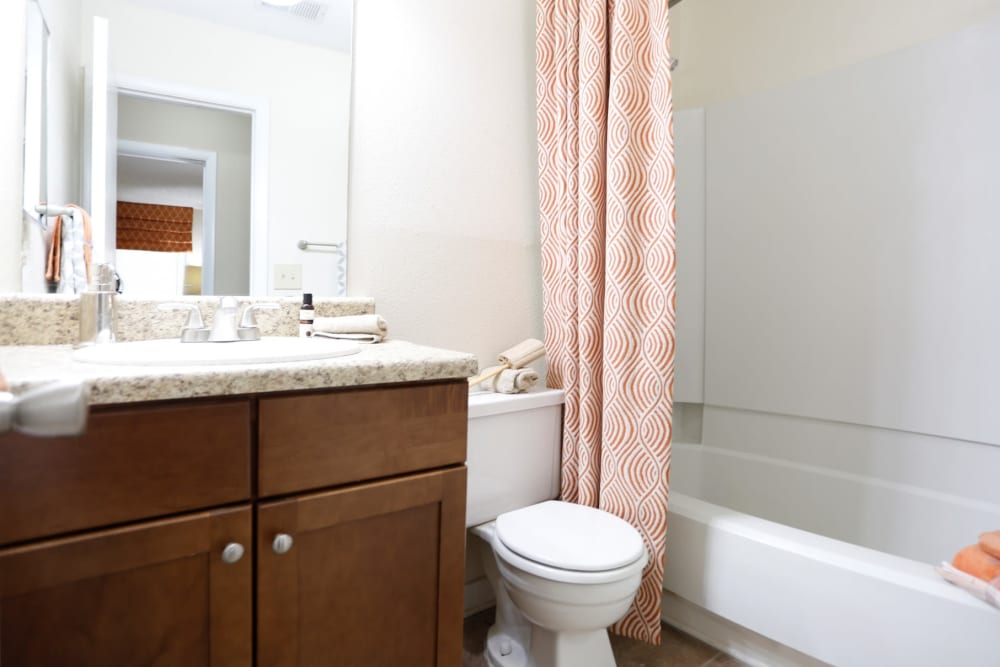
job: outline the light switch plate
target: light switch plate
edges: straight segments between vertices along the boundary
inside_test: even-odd
[[[274,289],[279,290],[302,290],[302,264],[274,264]]]

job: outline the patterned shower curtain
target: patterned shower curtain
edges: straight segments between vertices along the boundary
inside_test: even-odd
[[[537,90],[544,320],[549,386],[565,389],[562,496],[565,500],[602,508],[631,522],[643,536],[650,558],[632,609],[612,630],[627,636],[659,644],[670,452],[675,314],[675,199],[667,0],[537,0]]]

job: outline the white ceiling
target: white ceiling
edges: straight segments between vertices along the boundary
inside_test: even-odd
[[[202,207],[203,166],[195,163],[145,158],[122,155],[118,155],[118,181],[119,199],[129,201]]]
[[[321,21],[315,21],[288,14],[281,10],[262,6],[260,0],[127,0],[135,4],[202,19],[230,27],[267,35],[278,38],[337,50],[350,53],[351,49],[353,0],[303,0],[314,5],[326,5],[326,11]]]

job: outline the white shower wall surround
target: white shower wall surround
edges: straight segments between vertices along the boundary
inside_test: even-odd
[[[997,165],[1000,148],[1000,94],[994,63],[1000,62],[1000,21],[992,21],[907,49],[771,91],[706,109],[707,183],[707,271],[705,399],[707,403],[871,425],[1000,445],[997,379],[1000,375],[1000,282]]]
[[[1000,62],[1000,22],[995,20],[906,49],[745,98],[677,114],[678,208],[678,400],[704,404],[701,438],[680,436],[674,451],[667,556],[665,618],[754,664],[914,665],[922,667],[956,664],[995,667],[1000,651],[996,610],[941,580],[931,568],[1000,523],[1000,414],[995,380],[1000,374],[1000,265],[995,260],[1000,189],[995,184],[1000,142],[1000,92],[993,63]],[[679,325],[685,309],[695,314],[703,297],[706,319]],[[753,632],[772,644],[761,653],[749,648]],[[690,409],[680,405],[679,432]],[[696,370],[704,362],[703,395]]]

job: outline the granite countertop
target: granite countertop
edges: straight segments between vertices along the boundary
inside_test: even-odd
[[[120,366],[83,363],[72,360],[72,345],[22,345],[0,346],[0,367],[14,394],[54,380],[80,380],[89,387],[91,404],[111,404],[158,400],[219,396],[462,378],[469,377],[477,371],[477,361],[473,355],[423,346],[396,340],[361,347],[359,354],[323,360],[214,366]]]

